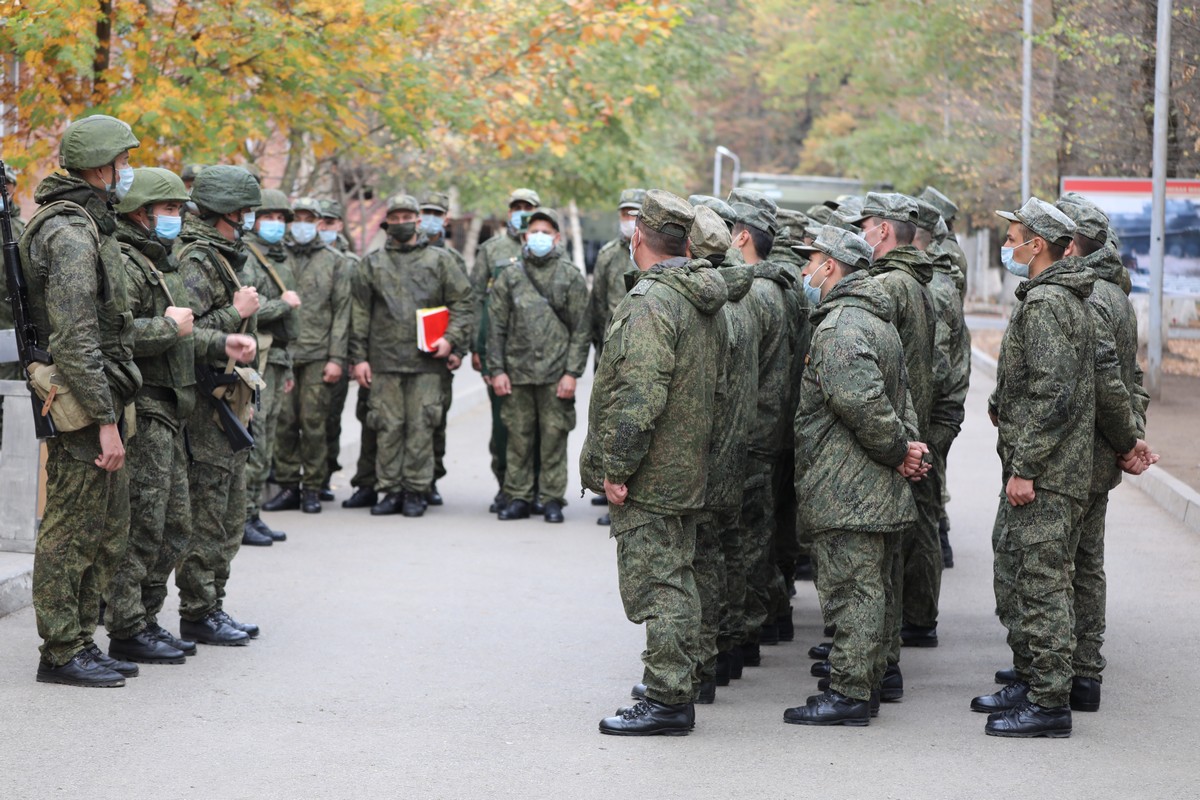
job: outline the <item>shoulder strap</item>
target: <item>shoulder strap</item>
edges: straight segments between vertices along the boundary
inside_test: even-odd
[[[33,230],[55,215],[66,213],[84,218],[88,223],[90,229],[98,245],[101,239],[99,230],[95,222],[85,208],[77,203],[67,200],[58,200],[41,206],[34,214],[26,224],[27,230]]]
[[[247,247],[260,263],[269,276],[276,285],[281,293],[286,293],[288,290],[282,281],[277,271],[257,245],[247,240],[243,240]]]
[[[121,251],[141,267],[143,271],[154,276],[157,284],[171,306],[176,306],[164,276],[154,263],[132,244],[125,242],[120,242]]]
[[[523,260],[517,259],[516,261],[525,279],[538,295],[544,300],[556,317],[569,331],[571,327],[563,312],[558,309],[532,278],[527,271]]]

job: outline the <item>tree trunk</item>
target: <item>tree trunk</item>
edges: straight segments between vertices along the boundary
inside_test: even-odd
[[[295,190],[295,185],[302,166],[305,148],[304,141],[304,131],[293,128],[289,134],[288,140],[289,144],[288,155],[280,186],[281,190],[290,196]]]
[[[579,213],[576,202],[573,198],[569,203],[568,210],[568,215],[573,254],[573,260],[580,273],[586,275],[585,255]]]
[[[473,269],[475,261],[480,237],[484,223],[484,219],[482,215],[477,213],[472,218],[466,234],[464,245],[463,255],[469,272]]]
[[[111,0],[99,0],[96,27],[96,43],[93,62],[93,89],[92,94],[94,100],[101,100],[107,82],[104,74],[110,66],[112,26],[114,19],[114,10]]]

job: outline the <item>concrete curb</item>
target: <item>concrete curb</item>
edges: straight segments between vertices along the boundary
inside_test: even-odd
[[[1156,466],[1141,475],[1122,475],[1123,480],[1142,491],[1169,514],[1183,522],[1191,530],[1200,533],[1200,493],[1195,490],[1160,467]],[[997,362],[989,355],[974,347],[972,347],[972,367],[995,381]]]
[[[33,554],[0,552],[0,617],[21,610],[32,603],[31,593],[33,564]]]

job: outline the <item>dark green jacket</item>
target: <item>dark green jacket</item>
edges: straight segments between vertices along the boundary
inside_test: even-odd
[[[175,395],[174,401],[148,396],[154,392],[140,392],[135,403],[138,417],[151,416],[177,429],[191,412],[195,402],[194,344],[192,335],[180,337],[177,323],[163,314],[169,306],[186,307],[187,294],[176,264],[165,245],[150,238],[146,231],[123,217],[118,217],[116,236],[121,244],[130,312],[133,316],[133,353],[145,386],[169,390]]]
[[[774,460],[791,443],[791,418],[785,415],[793,406],[793,352],[795,345],[794,308],[788,297],[794,296],[792,281],[786,268],[765,260],[753,266],[754,278],[748,297],[754,305],[758,318],[758,387],[756,400],[757,410],[748,434],[748,447],[751,454],[764,461]]]
[[[726,284],[728,299],[718,312],[726,328],[726,346],[723,351],[720,376],[716,387],[713,434],[710,446],[709,468],[706,495],[706,510],[736,509],[740,507],[748,458],[747,441],[751,424],[756,415],[758,383],[758,316],[752,302],[745,300],[753,282],[753,268],[744,265],[719,268],[718,272]]]
[[[368,254],[360,264],[353,290],[350,356],[352,363],[368,361],[374,373],[440,373],[446,371],[446,362],[418,350],[416,312],[421,309],[445,306],[449,309],[449,325],[444,338],[458,347],[465,342],[472,325],[471,290],[467,280],[451,255],[442,248],[430,248],[422,236],[415,245],[397,245],[390,239],[384,248]]]
[[[283,292],[267,270],[267,261],[287,290],[298,291],[294,268],[294,259],[282,242],[271,244],[264,241],[255,233],[245,234],[245,243],[250,256],[247,260],[245,270],[258,290],[260,301],[260,308],[256,314],[258,331],[271,334],[272,340],[266,363],[291,368],[293,362],[288,345],[298,340],[300,333],[300,315],[281,299]]]
[[[936,444],[944,453],[959,433],[965,417],[965,403],[969,385],[971,358],[971,343],[970,334],[965,322],[961,297],[953,276],[955,268],[948,253],[932,245],[928,254],[932,256],[933,274],[929,289],[935,312],[935,343],[933,369],[935,391],[931,414],[931,424],[927,437],[931,446]]]
[[[513,385],[555,384],[565,373],[579,378],[586,369],[591,333],[589,320],[586,282],[571,260],[557,248],[542,260],[525,253],[520,263],[501,273],[492,287],[488,352],[491,375],[506,373]]]
[[[289,245],[294,261],[295,288],[301,299],[301,305],[295,310],[299,319],[299,335],[288,344],[293,363],[332,362],[344,367],[347,363],[351,309],[351,293],[349,276],[343,274],[344,258],[333,248],[321,242],[318,238],[306,245]]]
[[[935,399],[934,352],[936,333],[936,315],[929,288],[933,275],[933,266],[925,255],[910,245],[898,247],[875,260],[869,273],[877,279],[892,301],[893,309],[892,321],[900,335],[908,376],[908,385],[918,422],[920,436],[927,436]]]
[[[591,337],[597,348],[602,347],[604,335],[617,306],[624,297],[627,290],[624,278],[625,274],[636,269],[630,258],[628,240],[619,237],[608,242],[602,247],[597,255],[593,271],[592,286],[589,298],[589,309],[592,332]]]
[[[647,270],[622,301],[607,332],[589,408],[589,425],[580,463],[583,486],[602,493],[604,479],[627,486],[629,494],[625,506],[612,508],[613,534],[622,533],[660,516],[698,513],[704,508],[710,438],[719,363],[722,319],[716,314],[727,298],[726,284],[707,262],[671,258]]]
[[[475,329],[472,346],[473,352],[481,357],[484,375],[489,374],[487,365],[489,328],[489,315],[490,295],[495,281],[504,269],[519,262],[523,244],[519,235],[515,237],[506,228],[479,246],[470,278]]]

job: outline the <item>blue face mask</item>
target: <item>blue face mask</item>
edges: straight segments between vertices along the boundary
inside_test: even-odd
[[[279,242],[283,239],[286,229],[285,221],[279,220],[263,220],[259,225],[258,236],[271,245]]]
[[[827,275],[823,278],[821,283],[815,286],[811,285],[811,275],[803,275],[803,292],[810,305],[814,307],[820,303],[821,299],[821,288],[827,280],[829,276]]]
[[[1017,247],[1001,247],[1001,261],[1006,270],[1015,276],[1026,280],[1029,276],[1029,263],[1022,263],[1014,260],[1014,252]],[[1017,246],[1021,247],[1031,242],[1032,239]]]
[[[443,218],[435,215],[421,215],[418,229],[429,237],[439,237],[443,235],[445,228],[445,223]]]
[[[543,232],[527,233],[526,245],[530,253],[536,257],[544,257],[550,253],[554,247],[554,237],[550,234]]]
[[[130,167],[117,169],[118,180],[113,192],[117,200],[123,200],[132,187],[134,180],[134,169]]]
[[[525,220],[531,212],[518,210],[510,211],[509,226],[513,232],[519,232],[524,228]]]
[[[181,233],[182,216],[157,215],[155,221],[155,234],[159,239],[174,240]]]
[[[247,231],[252,231],[256,220],[256,215],[254,211],[249,211],[244,213],[243,218],[243,229]]]
[[[299,244],[303,245],[312,242],[316,237],[317,231],[315,222],[293,222],[291,225],[291,233],[294,240]]]
[[[337,241],[337,236],[338,234],[336,230],[329,229],[325,230],[320,230],[318,233],[319,237],[323,243],[331,245]]]

